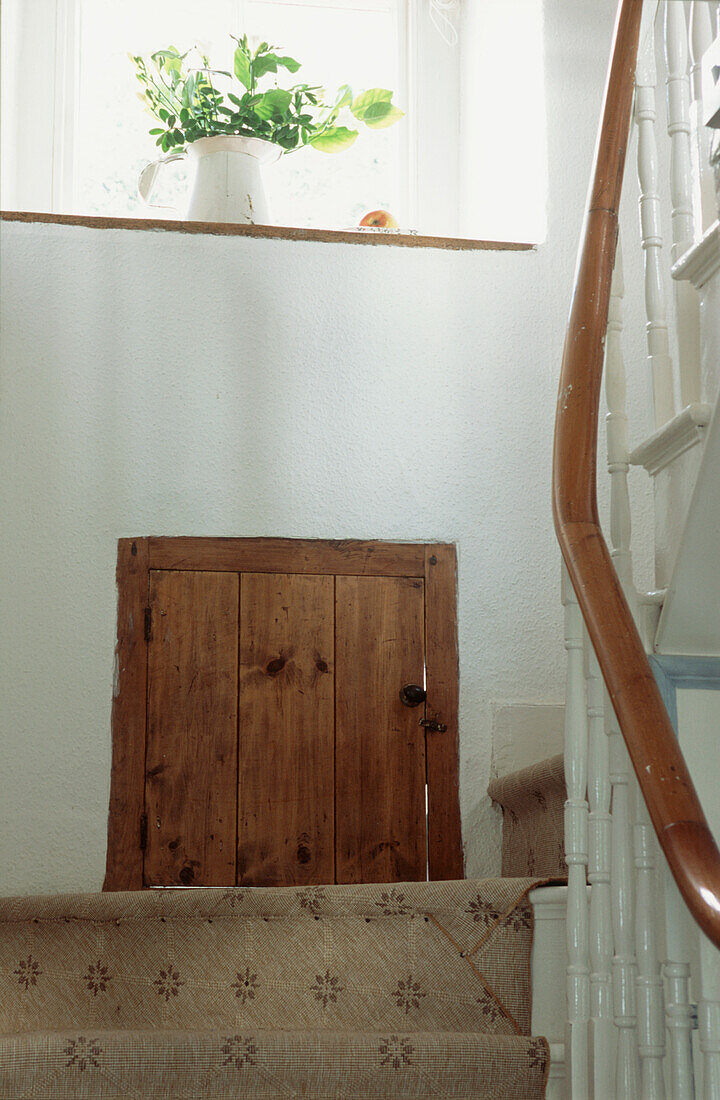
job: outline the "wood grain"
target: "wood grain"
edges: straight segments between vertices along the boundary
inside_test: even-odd
[[[399,690],[406,683],[424,684],[424,586],[421,580],[410,578],[336,577],[336,880],[340,883],[410,881],[426,879],[425,737],[419,723],[424,708],[407,708],[400,703]]]
[[[148,539],[150,567],[154,569],[227,570],[241,573],[248,572],[415,576],[423,577],[425,550],[424,545],[353,540],[312,540],[269,538],[152,538]]]
[[[199,234],[313,242],[413,248],[431,248],[447,250],[530,251],[536,247],[530,243],[495,241],[465,238],[453,238],[404,233],[398,234],[372,233],[350,230],[332,230],[292,227],[185,221],[166,219],[142,219],[53,214],[21,211],[2,211],[0,220],[30,223],[56,224],[98,229],[116,229]]]
[[[634,77],[643,6],[641,0],[621,0],[606,92],[562,362],[556,419],[553,473],[553,512],[558,540],[655,830],[681,892],[698,924],[714,944],[720,948],[720,854],[711,833],[608,550],[599,521],[596,487],[597,430],[610,293],[618,231],[618,216],[634,92]]]
[[[118,595],[117,632],[112,710],[112,755],[106,872],[103,891],[138,890],[142,885],[141,817],[144,807],[144,781],[146,724],[147,649],[144,636],[144,616],[148,598],[148,548],[146,539],[120,539],[118,545],[116,578]]]
[[[239,771],[238,883],[248,885],[284,885],[334,882],[334,579],[330,576],[310,576],[266,573],[241,576]]]
[[[148,723],[145,791],[148,833],[143,877],[146,885],[234,885],[236,863],[238,627],[239,579],[230,573],[150,572],[150,604],[152,611],[152,631],[148,654]]]
[[[429,879],[435,880],[464,878],[464,868],[459,797],[459,736],[458,713],[459,673],[457,623],[457,568],[455,547],[451,545],[427,545],[426,550],[425,597],[426,601],[425,643],[426,661],[427,716],[447,725],[447,732],[426,731],[426,744],[428,799],[428,853]]]

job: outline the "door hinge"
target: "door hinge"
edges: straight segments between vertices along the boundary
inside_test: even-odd
[[[147,643],[151,640],[152,626],[152,608],[148,606],[144,611],[144,638]]]
[[[140,817],[140,849],[144,852],[147,846],[148,818],[147,814],[143,813]]]

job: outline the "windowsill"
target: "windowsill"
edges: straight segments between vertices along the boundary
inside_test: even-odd
[[[227,223],[195,222],[165,219],[145,219],[40,213],[23,211],[1,211],[0,220],[78,226],[97,229],[118,229],[217,235],[315,242],[455,250],[518,251],[534,251],[537,245],[529,243],[479,240],[399,233],[345,230],[311,229],[264,225],[240,225]]]

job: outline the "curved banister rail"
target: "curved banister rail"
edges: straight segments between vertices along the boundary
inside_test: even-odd
[[[618,215],[631,115],[643,0],[620,0],[611,62],[595,156],[593,182],[589,194],[563,356],[555,430],[553,482],[553,512],[558,540],[654,827],[678,887],[696,921],[715,945],[720,947],[720,854],[710,831],[601,530],[596,499],[596,462],[599,407],[611,283],[618,235]]]

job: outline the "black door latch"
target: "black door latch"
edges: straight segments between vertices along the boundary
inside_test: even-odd
[[[447,731],[447,725],[436,720],[424,718],[420,720],[419,725],[427,730],[432,732],[443,733]]]

